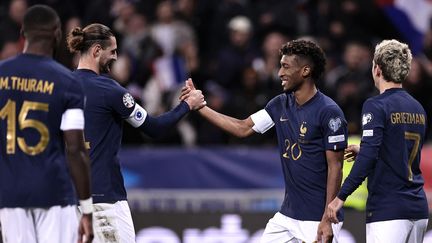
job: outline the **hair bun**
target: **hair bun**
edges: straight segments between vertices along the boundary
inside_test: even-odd
[[[84,36],[84,32],[80,27],[76,27],[72,30],[71,34],[74,36]]]

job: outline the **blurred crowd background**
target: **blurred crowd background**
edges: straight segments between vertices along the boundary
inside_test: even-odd
[[[139,103],[152,115],[160,114],[170,109],[178,103],[179,90],[188,77],[192,77],[196,86],[204,92],[209,106],[218,111],[242,119],[264,107],[271,98],[282,92],[281,83],[277,75],[280,59],[278,51],[283,43],[296,38],[306,38],[318,42],[327,55],[327,69],[325,75],[317,84],[320,90],[334,99],[343,110],[349,125],[349,133],[353,135],[360,133],[361,107],[366,99],[377,94],[371,75],[371,63],[375,44],[383,39],[393,38],[409,42],[383,12],[381,0],[88,0],[1,0],[0,5],[0,60],[20,53],[23,48],[23,39],[20,35],[20,27],[25,10],[33,4],[47,4],[57,10],[62,19],[64,36],[75,27],[97,22],[111,27],[116,34],[119,54],[111,74],[122,86],[126,87]],[[125,124],[123,144],[131,145],[146,144],[182,145],[186,146],[227,144],[246,145],[266,145],[273,146],[276,142],[273,131],[265,135],[255,135],[245,139],[238,139],[228,135],[205,121],[198,114],[192,113],[164,138],[152,140]],[[414,57],[410,74],[403,86],[427,109],[428,117],[432,118],[432,99],[430,95],[432,84],[432,29],[429,24],[419,46],[412,46]],[[56,59],[72,70],[77,66],[77,56],[69,53],[64,40],[55,55]],[[429,130],[429,142],[432,137]]]

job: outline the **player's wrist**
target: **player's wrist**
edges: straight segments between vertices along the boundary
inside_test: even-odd
[[[79,200],[80,204],[80,206],[82,214],[91,214],[93,211],[93,201],[91,196],[90,198],[82,200]]]

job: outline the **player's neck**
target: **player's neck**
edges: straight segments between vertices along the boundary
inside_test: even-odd
[[[85,55],[82,55],[80,58],[78,66],[78,69],[86,69],[91,70],[98,74],[100,74],[99,66],[97,62],[96,62],[92,59],[89,57]]]
[[[388,82],[384,80],[382,80],[379,82],[379,86],[378,88],[380,92],[380,94],[384,93],[387,90],[393,88],[402,88],[402,84],[400,83]]]
[[[53,52],[52,43],[47,42],[43,41],[34,42],[30,43],[31,42],[26,41],[24,45],[23,53],[27,54],[31,54],[41,56],[53,57]]]
[[[301,88],[295,91],[294,94],[296,101],[296,103],[300,106],[304,104],[308,101],[317,93],[317,89],[315,85],[314,84],[304,83]]]

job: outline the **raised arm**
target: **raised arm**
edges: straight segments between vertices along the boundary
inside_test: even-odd
[[[194,90],[188,92],[188,98],[182,101],[173,109],[159,116],[155,117],[149,115],[145,109],[138,104],[136,104],[134,109],[126,120],[129,123],[134,127],[139,129],[149,136],[153,138],[161,137],[165,134],[190,111],[199,109],[205,105],[204,97],[200,90]]]
[[[199,110],[200,115],[201,115],[214,125],[235,136],[240,137],[245,137],[249,136],[254,133],[253,127],[254,123],[250,117],[243,120],[237,119],[220,113],[206,106]]]
[[[204,108],[199,109],[199,112],[203,117],[216,126],[233,135],[239,137],[245,137],[250,136],[254,132],[253,128],[255,124],[250,116],[247,118],[242,120],[225,115],[218,112],[206,106],[202,107]],[[187,99],[190,93],[196,90],[192,80],[190,78],[186,81],[186,85],[181,92],[183,93],[180,99]]]

